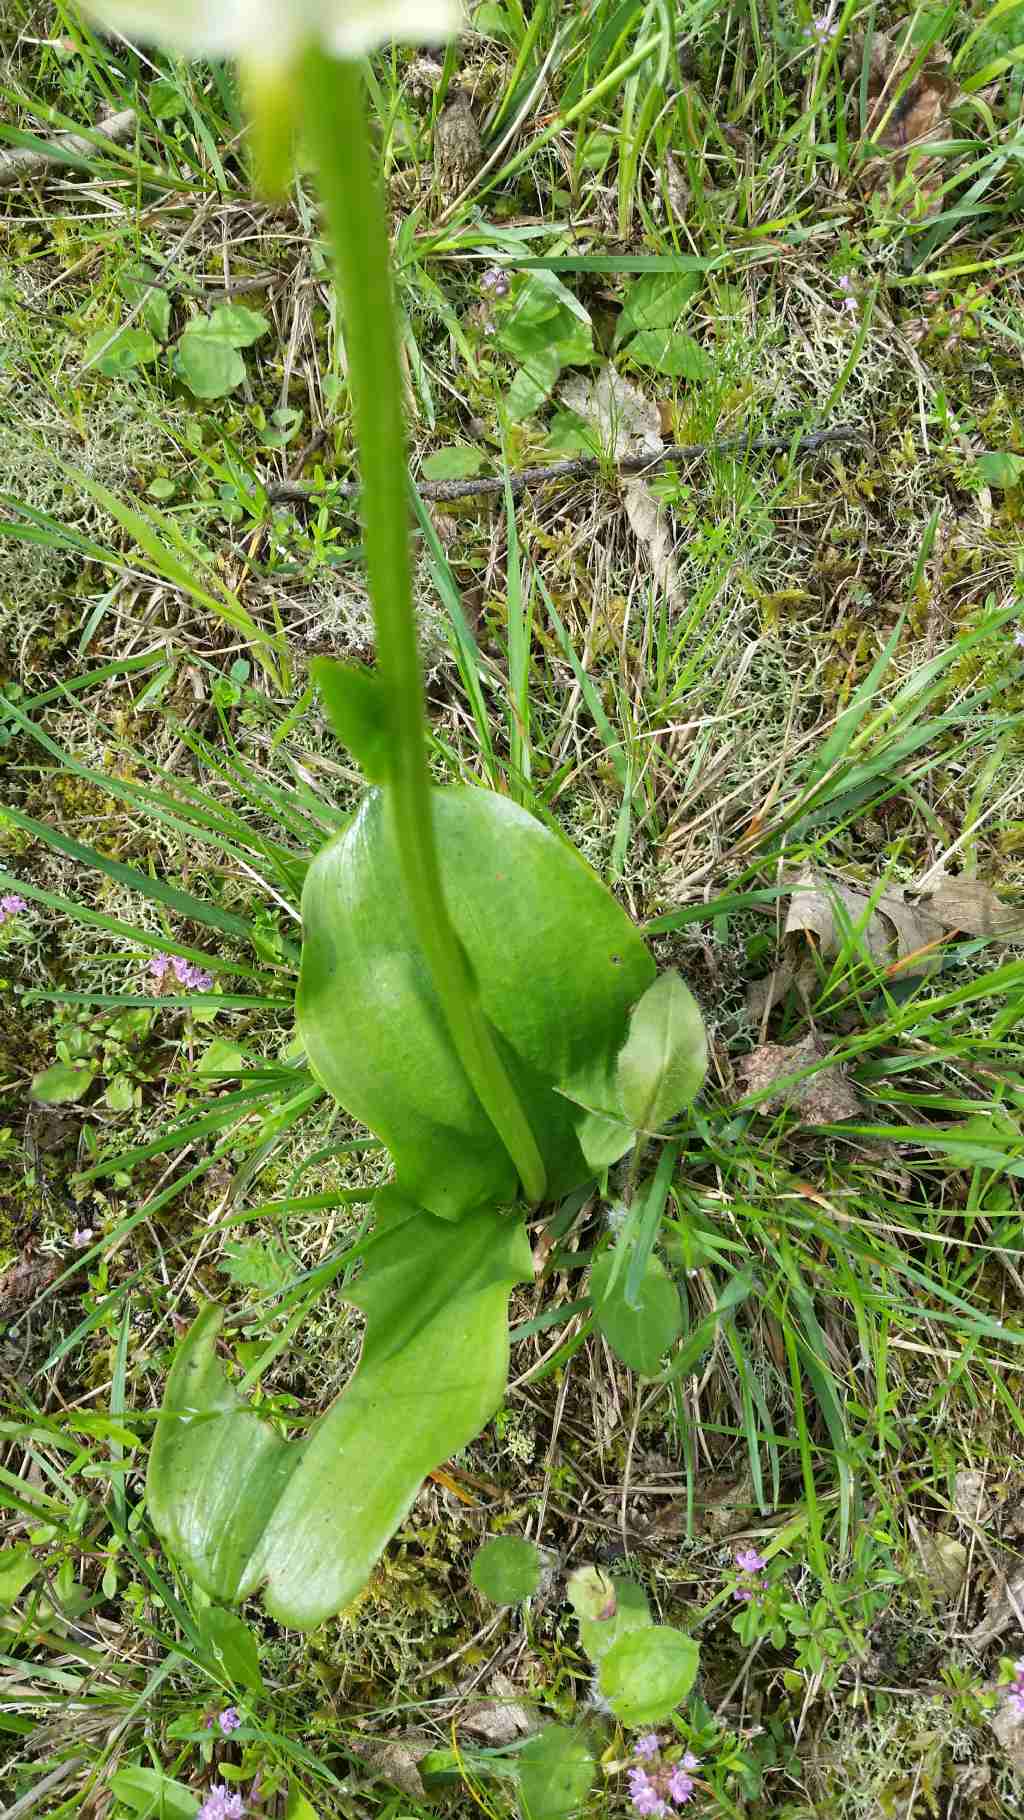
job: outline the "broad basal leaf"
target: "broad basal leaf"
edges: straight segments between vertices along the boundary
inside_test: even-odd
[[[500,1404],[508,1373],[507,1303],[511,1285],[531,1274],[530,1250],[521,1221],[493,1210],[475,1210],[456,1227],[426,1213],[390,1206],[362,1276],[346,1294],[368,1311],[361,1362],[343,1394],[301,1440],[289,1441],[251,1411],[231,1386],[215,1353],[221,1310],[207,1306],[177,1351],[155,1435],[147,1479],[149,1513],[166,1548],[212,1597],[229,1604],[262,1588],[265,1608],[284,1624],[307,1629],[348,1604],[364,1586],[378,1557],[410,1507],[426,1474],[475,1436]],[[438,1297],[437,1283],[456,1286]]]
[[[431,793],[441,869],[450,914],[476,976],[482,1005],[541,1150],[551,1196],[567,1192],[591,1174],[576,1134],[584,1113],[558,1090],[581,1076],[614,1076],[615,1058],[626,1039],[629,1011],[652,981],[654,965],[629,918],[574,850],[503,796],[460,786]],[[406,912],[397,852],[384,797],[371,791],[351,825],[317,855],[303,893],[304,942],[297,1008],[299,1029],[312,1069],[344,1107],[385,1141],[394,1156],[399,1186],[412,1200],[449,1219],[485,1202],[515,1198],[514,1168],[459,1063]]]

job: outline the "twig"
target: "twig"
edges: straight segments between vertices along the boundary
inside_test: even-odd
[[[546,466],[521,469],[508,477],[513,494],[531,487],[613,471],[625,475],[647,475],[669,462],[692,460],[712,454],[735,453],[792,452],[799,456],[833,444],[864,441],[863,432],[850,424],[813,433],[796,441],[783,436],[739,437],[718,442],[689,445],[669,445],[656,453],[628,456],[616,461],[587,457],[572,458]],[[502,494],[506,484],[504,476],[418,483],[419,494],[426,500],[449,501],[467,497]],[[266,488],[269,504],[302,503],[328,493],[345,498],[355,498],[360,490],[357,482],[327,483],[321,486],[286,481]]]
[[[72,133],[63,133],[54,137],[46,147],[21,147],[0,153],[0,189],[11,187],[22,181],[53,174],[55,166],[68,167],[69,157],[87,159],[98,150],[95,139]],[[99,122],[91,131],[115,144],[124,144],[134,136],[136,123],[136,111],[128,109]]]

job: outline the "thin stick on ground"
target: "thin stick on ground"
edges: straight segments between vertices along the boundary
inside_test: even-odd
[[[689,461],[716,454],[789,452],[798,457],[832,445],[865,441],[864,432],[850,424],[812,433],[797,440],[786,436],[739,437],[716,442],[686,445],[672,444],[653,454],[632,455],[615,460],[592,457],[574,457],[550,465],[524,468],[508,476],[513,494],[560,480],[572,480],[611,471],[623,475],[646,475],[671,462]],[[503,475],[418,483],[418,492],[427,501],[449,501],[476,496],[501,495],[506,484]],[[305,503],[328,492],[344,498],[355,498],[360,490],[356,482],[314,484],[287,481],[266,488],[269,504]]]

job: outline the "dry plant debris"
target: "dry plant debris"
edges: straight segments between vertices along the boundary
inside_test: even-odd
[[[593,379],[576,375],[562,386],[559,394],[563,404],[596,430],[604,448],[615,461],[631,455],[657,456],[664,448],[659,407],[608,364]],[[656,584],[672,598],[678,598],[680,586],[666,514],[645,480],[625,479],[622,488],[623,507],[631,527],[648,560]]]
[[[940,876],[917,892],[911,887],[887,887],[877,894],[807,868],[787,877],[792,892],[783,932],[783,951],[772,974],[751,984],[747,999],[750,1016],[758,1021],[795,986],[802,996],[808,996],[816,978],[815,958],[827,963],[839,956],[849,938],[860,958],[903,980],[925,976],[940,964],[935,948],[955,932],[1007,942],[1024,940],[1024,908],[1004,903],[989,886],[977,880]]]
[[[863,1109],[859,1098],[840,1066],[820,1068],[814,1075],[792,1082],[759,1103],[756,1109],[761,1115],[770,1115],[783,1108],[795,1111],[806,1125],[830,1124],[860,1116]],[[828,1046],[815,1032],[793,1045],[764,1044],[737,1063],[737,1073],[747,1093],[758,1093],[822,1059],[828,1054]]]

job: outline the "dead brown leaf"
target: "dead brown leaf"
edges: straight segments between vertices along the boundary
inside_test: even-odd
[[[949,135],[949,115],[961,91],[951,72],[951,56],[945,44],[934,43],[903,92],[905,79],[918,61],[919,49],[909,41],[906,21],[891,30],[874,32],[870,41],[866,125],[867,136],[896,157],[872,162],[865,174],[868,187],[877,187],[889,171],[902,178],[908,166],[910,151]],[[919,191],[927,196],[937,186],[939,160],[920,156],[914,162],[914,176]],[[850,40],[843,70],[849,81],[859,85],[865,50],[864,36]]]
[[[994,1589],[986,1613],[970,1633],[967,1639],[972,1648],[979,1650],[986,1647],[1012,1625],[1018,1629],[1024,1629],[1024,1570],[1018,1572],[1010,1579],[1002,1579]]]
[[[989,1726],[1017,1777],[1024,1778],[1024,1718],[1010,1702],[1005,1700],[989,1720]]]
[[[659,408],[609,364],[593,378],[575,375],[560,388],[561,401],[596,431],[609,453],[618,461],[628,454],[657,454],[664,446]],[[630,525],[645,553],[658,586],[671,596],[679,592],[680,582],[666,516],[655,495],[642,478],[622,478],[622,502]]]
[[[935,949],[954,931],[1006,941],[1024,940],[1024,908],[1003,903],[988,885],[975,880],[939,876],[921,892],[909,887],[889,887],[878,896],[807,868],[786,880],[792,890],[783,935],[783,951],[772,975],[751,985],[748,991],[748,1011],[756,1022],[795,985],[807,997],[815,979],[814,954],[826,962],[835,958],[844,946],[844,920],[857,932],[853,940],[861,958],[901,979],[925,976],[941,963]]]
[[[487,1697],[480,1699],[470,1706],[460,1721],[460,1728],[495,1746],[507,1745],[534,1729],[536,1721],[510,1678],[499,1672],[492,1679]]]
[[[346,1740],[349,1748],[365,1765],[371,1779],[387,1781],[414,1799],[426,1800],[426,1791],[418,1771],[418,1763],[435,1745],[436,1741],[426,1733],[412,1731],[393,1738],[378,1738],[351,1736]]]
[[[761,1102],[756,1109],[761,1114],[769,1115],[784,1107],[797,1113],[804,1124],[829,1124],[861,1115],[863,1108],[856,1092],[839,1066],[821,1068],[815,1075],[791,1083]],[[759,1092],[824,1058],[828,1047],[814,1032],[794,1045],[765,1044],[760,1046],[737,1064],[737,1072],[747,1093]]]

